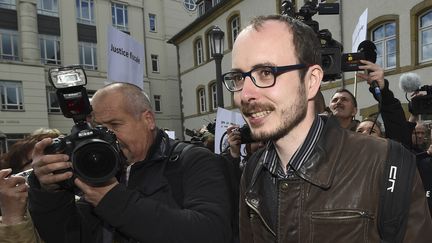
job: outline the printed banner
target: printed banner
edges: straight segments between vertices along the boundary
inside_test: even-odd
[[[214,146],[216,155],[221,153],[220,145],[221,139],[222,141],[222,150],[223,150],[228,147],[227,137],[228,139],[228,137],[225,132],[226,132],[227,128],[232,125],[238,125],[239,127],[244,126],[245,122],[242,116],[239,112],[236,112],[218,107],[217,109],[217,113],[215,129],[215,146]],[[243,150],[243,145],[242,148]]]
[[[357,52],[358,47],[361,42],[365,40],[366,40],[367,34],[367,25],[368,13],[368,9],[365,9],[365,10],[361,15],[359,18],[358,22],[354,31],[352,35],[352,52]]]
[[[145,57],[144,56],[144,46],[135,40],[129,35],[111,26],[108,27],[107,50],[107,74],[109,83],[116,82],[124,82],[133,84],[143,89],[143,81]]]

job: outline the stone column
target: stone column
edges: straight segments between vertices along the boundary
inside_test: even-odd
[[[37,13],[37,0],[19,0],[17,4],[18,14],[18,24],[20,33],[21,51],[21,55],[23,63],[34,64],[40,64],[40,51],[38,41]]]

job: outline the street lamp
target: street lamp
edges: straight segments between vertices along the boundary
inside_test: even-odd
[[[221,62],[223,57],[224,45],[224,32],[217,26],[213,26],[212,31],[211,29],[210,34],[211,52],[216,64],[216,81],[217,103],[218,107],[224,107],[223,95],[222,80]]]

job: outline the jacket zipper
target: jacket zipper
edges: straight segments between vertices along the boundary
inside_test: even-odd
[[[245,200],[247,205],[259,216],[261,220],[264,224],[267,229],[275,236],[277,235],[274,232],[266,222],[263,218],[260,212],[251,204],[249,202],[246,198]]]
[[[365,211],[345,210],[336,210],[338,211],[322,212],[312,212],[312,215],[311,215],[313,219],[341,219],[339,220],[347,219],[364,218],[373,219],[374,217],[368,214],[369,213]],[[332,216],[332,214],[340,214],[342,213],[348,213],[351,215],[344,215],[336,216]]]

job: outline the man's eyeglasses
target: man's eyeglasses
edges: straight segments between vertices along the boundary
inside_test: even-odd
[[[250,77],[252,81],[257,87],[262,88],[273,87],[276,81],[276,77],[282,74],[290,71],[302,69],[308,67],[308,65],[302,64],[294,64],[296,65],[280,66],[263,66],[257,67],[253,69],[248,72],[242,72],[236,71],[228,72],[222,75],[222,79],[225,86],[228,90],[232,92],[241,91],[244,85],[245,79],[246,77]]]

